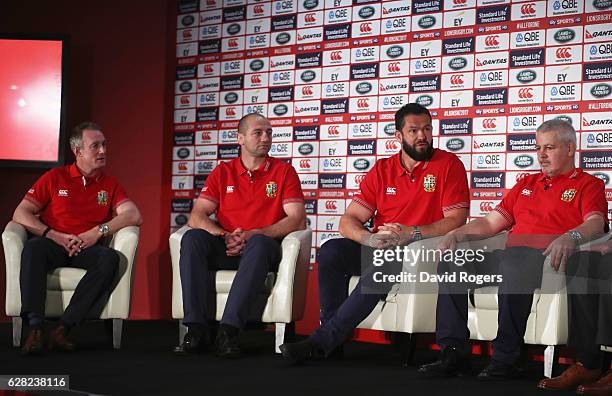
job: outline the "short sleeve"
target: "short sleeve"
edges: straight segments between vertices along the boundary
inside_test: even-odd
[[[301,187],[301,183],[297,174],[295,170],[292,166],[288,166],[288,169],[285,175],[285,179],[283,183],[282,198],[282,204],[285,204],[294,202],[303,203],[303,193]]]
[[[200,193],[200,198],[207,199],[219,205],[221,195],[220,191],[220,174],[222,170],[226,166],[221,165],[216,167],[206,179],[205,184]]]
[[[40,177],[28,191],[23,198],[31,202],[41,209],[45,208],[50,201],[51,201],[52,193],[51,193],[53,181],[53,176],[52,171],[48,171]]]
[[[379,165],[380,161],[378,161],[374,167],[368,172],[363,180],[360,184],[360,193],[353,198],[352,202],[353,202],[373,212],[375,212],[377,208],[376,198],[378,173]]]
[[[116,208],[123,203],[130,200],[125,190],[121,184],[117,183],[115,190],[113,195],[111,204],[113,208]]]
[[[445,212],[451,210],[462,208],[469,208],[470,204],[469,189],[467,179],[467,174],[462,162],[453,154],[453,155],[444,185],[445,186],[442,197],[442,211]]]
[[[608,224],[607,211],[608,213],[608,207],[605,195],[605,186],[602,180],[593,177],[585,186],[581,196],[580,209],[583,220],[594,214],[600,214],[604,219],[606,224]]]
[[[507,222],[509,226],[515,224],[514,211],[514,207],[519,195],[519,191],[521,191],[523,187],[524,183],[517,183],[506,195],[494,210],[501,214]]]

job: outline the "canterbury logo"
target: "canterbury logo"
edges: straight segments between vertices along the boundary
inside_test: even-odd
[[[189,97],[187,96],[182,96],[180,100],[180,103],[184,105],[188,105],[190,102]]]
[[[488,213],[492,211],[493,209],[493,202],[486,201],[480,203],[480,211],[484,213]]]
[[[365,175],[359,175],[355,177],[355,181],[358,185],[359,184],[365,179]]]
[[[362,23],[360,26],[359,31],[362,33],[368,33],[372,32],[372,30],[371,23],[369,22],[367,23]]]
[[[369,100],[367,99],[358,99],[357,104],[357,108],[362,109],[369,108]]]
[[[453,4],[456,5],[463,5],[467,4],[467,0],[453,0]]]
[[[389,63],[387,68],[389,73],[395,73],[400,72],[400,63],[398,62],[393,62]]]
[[[251,83],[254,84],[261,84],[261,76],[259,75],[252,75],[251,78]]]
[[[257,14],[262,14],[264,13],[264,9],[262,5],[255,5],[254,9],[254,13]]]
[[[326,209],[329,210],[337,210],[336,202],[334,201],[326,201],[325,206]]]
[[[311,167],[310,160],[300,160],[299,164],[300,168],[306,169],[310,169]]]
[[[459,85],[464,84],[463,75],[457,74],[459,75],[452,75],[450,78],[450,83],[454,85]]]
[[[516,176],[515,180],[517,181],[517,182],[530,175],[529,173],[518,173]]]
[[[572,57],[571,48],[567,47],[563,47],[556,50],[556,57],[559,59],[568,59]]]
[[[533,92],[532,94],[533,89],[531,88],[521,88],[520,90],[519,88],[518,94],[519,98],[524,99],[529,99],[533,98]]]
[[[337,126],[332,126],[328,128],[328,134],[331,135],[338,135],[340,134],[339,127]]]
[[[230,107],[226,108],[226,115],[229,116],[235,116],[236,114],[235,108],[233,107]]]
[[[531,3],[527,4],[525,4],[521,6],[521,14],[526,15],[532,15],[536,13],[535,6],[535,4]]]
[[[398,149],[397,142],[396,140],[387,140],[385,144],[385,148],[388,150],[396,150]]]
[[[231,48],[235,48],[238,47],[238,40],[236,39],[230,39],[228,42],[228,46]]]
[[[316,22],[316,14],[314,13],[309,13],[304,16],[306,24],[307,23],[312,23]]]
[[[204,72],[207,73],[213,73],[214,71],[214,69],[212,65],[206,64],[204,67]]]
[[[342,59],[342,52],[340,51],[332,51],[330,55],[330,60],[333,61],[341,61]]]
[[[483,128],[492,129],[496,128],[496,120],[493,118],[487,118],[482,121]]]
[[[313,87],[311,86],[304,86],[302,89],[302,95],[306,96],[313,95]]]
[[[485,38],[485,45],[488,46],[498,46],[499,44],[499,39],[498,41],[499,36],[495,35],[496,36],[489,36]]]

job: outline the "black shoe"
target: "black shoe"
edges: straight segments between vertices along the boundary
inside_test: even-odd
[[[295,365],[299,365],[306,361],[318,360],[324,357],[324,351],[310,338],[299,342],[282,344],[279,348],[284,359]]]
[[[501,362],[492,359],[488,365],[478,374],[477,379],[481,381],[501,381],[514,379],[520,376],[521,370],[514,365]]]
[[[21,354],[24,356],[30,356],[37,355],[41,354],[44,348],[44,336],[42,328],[32,328],[29,333],[21,349]]]
[[[345,346],[341,345],[337,347],[327,356],[327,358],[325,359],[332,360],[343,360],[344,358],[344,347]]]
[[[433,363],[422,365],[417,371],[418,374],[430,377],[451,377],[468,375],[471,370],[471,363],[469,357],[460,354],[454,346],[448,346],[442,351],[440,359]]]
[[[236,358],[240,356],[241,352],[240,348],[238,344],[238,335],[239,329],[222,324],[219,328],[215,342],[215,352],[218,357],[229,358]]]
[[[178,352],[195,353],[205,351],[210,343],[210,338],[208,330],[206,326],[196,324],[192,324],[188,326],[188,331],[185,335],[183,339],[183,343],[175,350]]]

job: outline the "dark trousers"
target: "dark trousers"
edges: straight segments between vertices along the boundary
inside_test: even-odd
[[[466,282],[439,282],[439,291],[436,315],[436,332],[437,342],[441,348],[452,346],[467,356],[470,352],[469,331],[467,326],[468,314],[468,290],[490,285],[498,285],[498,333],[493,342],[493,360],[511,364],[519,358],[527,321],[531,308],[534,289],[541,287],[542,268],[545,258],[542,254],[542,250],[525,247],[510,247],[506,249],[485,253],[483,262],[470,262],[460,267],[451,261],[441,261],[438,266],[438,274],[467,272],[473,274],[503,275],[503,281],[499,284],[478,284]]]
[[[70,326],[77,324],[83,320],[92,308],[107,300],[120,260],[118,253],[113,249],[100,245],[95,245],[85,249],[76,256],[69,257],[64,248],[47,238],[37,237],[27,240],[22,251],[20,276],[21,298],[22,304],[21,317],[32,322],[42,322],[45,312],[45,304],[47,288],[47,273],[59,267],[73,267],[85,269],[86,273],[78,284],[69,303],[60,319],[65,325]]]
[[[261,292],[268,272],[276,271],[281,258],[281,250],[279,242],[274,239],[261,234],[255,235],[248,240],[241,256],[227,256],[224,238],[215,236],[202,229],[192,229],[185,233],[181,241],[181,250],[179,262],[182,288],[184,317],[183,321],[186,325],[196,323],[207,325],[207,314],[214,312],[214,270],[238,270],[232,284],[222,317],[221,322],[242,329],[247,322],[252,304]]]
[[[568,345],[575,349],[577,353],[577,359],[589,369],[601,368],[603,354],[600,349],[600,345],[612,345],[612,253],[604,256],[597,252],[581,252],[572,256],[568,262],[567,269],[567,282],[569,313],[569,332]]]
[[[351,276],[361,275],[361,244],[348,239],[343,238],[329,240],[323,244],[320,250],[318,260],[318,275],[321,325],[310,337],[328,354],[345,341],[351,334],[357,325],[370,314],[377,304],[387,294],[361,294],[362,280],[348,296],[348,285]]]

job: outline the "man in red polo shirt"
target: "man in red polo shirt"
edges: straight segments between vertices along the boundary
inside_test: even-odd
[[[348,281],[352,275],[360,275],[362,246],[380,249],[402,244],[428,237],[439,236],[465,223],[469,206],[469,194],[465,169],[460,160],[454,154],[432,147],[432,120],[429,111],[418,103],[404,105],[395,115],[396,138],[402,143],[402,150],[394,156],[378,161],[360,185],[360,194],[355,197],[340,220],[340,232],[344,238],[330,240],[322,245],[318,259],[318,271],[321,325],[306,341],[283,344],[280,348],[285,358],[295,363],[330,354],[343,343],[357,325],[369,315],[383,295],[363,292],[362,288],[368,278],[363,276],[351,294],[347,297]],[[371,233],[363,224],[374,216],[374,229]]]
[[[277,269],[281,256],[280,240],[291,232],[305,228],[305,212],[300,182],[294,169],[287,163],[268,156],[272,141],[272,127],[265,117],[254,113],[243,117],[238,124],[238,142],[241,146],[240,157],[226,163],[221,163],[209,176],[191,213],[189,224],[193,229],[186,232],[181,240],[180,269],[184,314],[183,322],[189,328],[182,345],[182,351],[193,352],[204,349],[210,341],[206,313],[211,311],[207,298],[210,293],[210,269],[238,270],[230,290],[215,343],[216,353],[222,357],[237,357],[240,353],[237,336],[246,323],[252,304],[259,292],[269,271]],[[209,216],[216,212],[217,222],[211,220]]]
[[[502,275],[502,281],[495,284],[499,286],[498,300],[499,310],[497,338],[493,341],[493,354],[489,365],[477,375],[480,380],[502,380],[516,377],[520,372],[517,364],[535,289],[541,287],[542,265],[548,255],[555,270],[563,268],[579,242],[588,240],[602,233],[607,227],[607,205],[604,192],[604,183],[599,179],[575,168],[576,133],[569,123],[557,119],[544,122],[536,131],[536,151],[543,172],[525,177],[517,183],[491,213],[447,234],[438,248],[443,251],[454,248],[459,241],[487,238],[511,227],[505,250],[484,253],[484,261],[467,263],[461,266],[450,261],[440,261],[438,273],[472,273]],[[463,374],[470,369],[467,290],[484,286],[465,282],[440,282],[439,287],[436,327],[437,342],[443,350],[439,361],[419,367],[419,373],[429,376],[445,377]]]
[[[22,308],[21,315],[29,324],[30,330],[21,352],[26,355],[40,353],[44,346],[42,327],[45,311],[47,273],[58,267],[74,267],[86,269],[86,273],[77,286],[68,306],[59,321],[59,325],[49,336],[49,348],[64,351],[72,351],[76,346],[66,338],[68,330],[82,320],[100,299],[107,297],[119,262],[118,253],[102,244],[105,237],[126,226],[142,224],[142,218],[136,206],[128,197],[116,179],[101,172],[106,163],[106,141],[99,125],[89,122],[85,122],[75,127],[70,136],[70,145],[76,159],[74,164],[53,169],[44,174],[27,193],[14,212],[13,220],[22,225],[35,237],[26,242],[22,253],[20,279]]]

